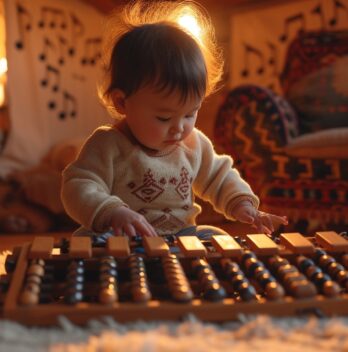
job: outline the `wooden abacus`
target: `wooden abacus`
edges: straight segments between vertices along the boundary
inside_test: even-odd
[[[104,244],[95,244],[90,237],[73,237],[55,245],[53,237],[36,237],[33,241],[18,248],[6,260],[7,275],[2,278],[2,292],[0,296],[1,317],[29,325],[56,325],[58,316],[63,315],[76,324],[85,324],[89,319],[110,316],[121,322],[139,320],[178,320],[190,313],[205,321],[224,321],[236,319],[239,314],[265,314],[279,316],[305,314],[310,313],[328,315],[348,314],[348,241],[344,236],[331,231],[319,232],[312,237],[305,237],[298,233],[285,233],[273,239],[263,234],[252,234],[241,237],[224,234],[219,233],[208,240],[199,240],[196,236],[174,237],[148,237],[135,241],[130,241],[125,237],[109,237]]]

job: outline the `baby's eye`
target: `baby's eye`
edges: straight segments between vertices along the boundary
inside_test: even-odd
[[[164,122],[166,122],[170,120],[170,118],[162,117],[158,116],[156,117],[159,121]]]

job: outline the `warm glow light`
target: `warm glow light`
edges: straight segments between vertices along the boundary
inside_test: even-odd
[[[184,14],[186,15],[182,15],[178,20],[179,25],[191,33],[197,39],[201,40],[201,29],[196,19],[193,15],[189,14]]]
[[[2,107],[5,103],[5,89],[6,79],[7,65],[7,61],[4,57],[0,59],[0,107]]]
[[[6,57],[5,59],[4,57],[0,59],[0,75],[2,75],[7,72],[7,62]]]

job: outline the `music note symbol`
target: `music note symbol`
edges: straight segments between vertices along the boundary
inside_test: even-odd
[[[46,61],[48,53],[48,50],[54,50],[54,46],[52,42],[51,42],[49,38],[45,37],[44,37],[43,41],[44,41],[43,45],[43,49],[41,53],[39,55],[39,60],[42,61]]]
[[[20,39],[15,42],[15,47],[20,50],[24,48],[24,41],[25,33],[26,31],[30,31],[32,28],[32,18],[31,13],[29,13],[27,9],[22,6],[21,4],[17,4],[16,7],[16,12],[18,24],[18,28],[19,36]]]
[[[59,21],[60,23],[60,28],[64,29],[67,27],[66,20],[65,12],[62,10],[56,8],[43,6],[40,10],[41,16],[40,14],[40,19],[38,23],[39,28],[43,28],[47,25],[45,24],[48,23],[50,28],[54,29]]]
[[[75,97],[66,91],[64,91],[63,94],[63,108],[59,114],[58,113],[59,118],[63,120],[64,119],[69,115],[73,118],[76,117],[77,113],[77,103]]]
[[[49,83],[53,81],[53,83],[51,83],[52,89],[52,91],[56,92],[59,90],[60,82],[60,71],[52,66],[50,65],[46,65],[44,78],[40,81],[41,85],[41,86],[46,87],[50,84]]]
[[[72,13],[70,17],[71,19],[71,45],[68,51],[69,55],[71,56],[75,55],[77,40],[77,39],[83,35],[85,29],[83,24],[78,18],[78,17],[73,14]]]
[[[264,56],[259,49],[256,48],[248,44],[244,43],[244,68],[241,72],[242,77],[246,77],[250,74],[251,59],[254,63],[256,61],[252,58],[255,58],[259,63],[259,65],[256,71],[259,75],[263,74],[264,70]]]
[[[67,46],[67,42],[65,38],[61,36],[58,37],[59,49],[59,57],[58,62],[60,65],[64,65],[65,61],[65,50]]]
[[[324,31],[325,27],[325,20],[324,15],[321,4],[317,5],[316,7],[312,9],[311,13],[312,13],[319,16],[320,18],[321,23],[321,27]]]
[[[284,32],[279,38],[280,42],[284,42],[288,39],[289,35],[290,27],[294,26],[293,25],[293,24],[298,23],[300,24],[300,27],[298,31],[300,33],[304,31],[306,27],[306,23],[304,15],[301,13],[297,13],[299,14],[296,14],[287,18],[286,18],[284,26]]]
[[[84,47],[84,55],[81,59],[81,64],[84,65],[90,63],[88,64],[94,65],[96,62],[101,56],[100,48],[102,40],[101,38],[89,38],[85,40]]]
[[[276,47],[273,43],[269,42],[267,42],[267,44],[270,50],[271,55],[268,61],[268,63],[272,68],[273,66],[273,74],[274,76],[278,76],[278,71],[277,67],[278,61],[278,52]]]
[[[336,25],[338,21],[339,13],[340,10],[346,10],[348,15],[348,10],[346,6],[340,1],[338,0],[334,0],[334,14],[333,18],[332,18],[329,23],[331,27],[336,26]]]

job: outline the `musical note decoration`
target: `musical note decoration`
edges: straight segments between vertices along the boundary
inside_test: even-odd
[[[83,24],[75,14],[71,13],[70,15],[71,23],[71,38],[70,42],[71,44],[68,50],[68,53],[70,56],[74,56],[76,51],[76,47],[78,39],[83,36],[85,29]]]
[[[244,67],[241,72],[241,76],[245,77],[249,76],[252,63],[253,62],[257,61],[258,68],[256,69],[256,73],[260,75],[264,73],[264,56],[260,50],[247,43],[244,43]]]
[[[52,29],[59,27],[62,29],[66,29],[67,28],[66,17],[65,13],[63,10],[52,7],[49,7],[45,6],[41,8],[40,13],[40,19],[38,23],[38,27],[42,29],[45,28],[47,24]]]
[[[298,13],[288,17],[285,19],[284,28],[283,34],[279,37],[280,42],[285,42],[288,40],[289,36],[290,28],[294,26],[295,25],[299,24],[298,34],[299,33],[304,32],[306,28],[306,21],[305,17],[303,13]]]
[[[341,2],[343,1],[335,0],[333,1],[334,9],[334,14],[330,21],[329,22],[330,26],[333,27],[337,25],[340,11],[341,12],[344,11],[347,13],[348,16],[348,8]],[[347,22],[347,19],[346,20]]]
[[[98,37],[96,38],[88,38],[85,40],[84,47],[84,54],[82,58],[81,59],[81,64],[84,65],[91,64],[89,65],[94,65],[99,58],[101,57],[101,53],[100,49],[102,41],[102,38]]]
[[[18,2],[16,5],[16,11],[18,26],[19,39],[15,42],[15,46],[18,50],[22,50],[24,48],[25,44],[24,45],[25,37],[25,32],[31,31],[32,27],[32,19],[31,15],[27,9],[22,5]]]
[[[50,50],[54,50],[54,46],[50,39],[49,38],[45,36],[43,39],[43,49],[41,53],[40,53],[38,57],[40,61],[46,61],[48,56],[48,51]]]
[[[317,15],[319,16],[321,25],[321,29],[324,30],[326,26],[326,22],[324,16],[323,9],[321,5],[322,4],[319,4],[313,8],[311,12],[312,14]]]
[[[68,92],[64,90],[62,97],[63,97],[62,104],[62,109],[59,113],[58,115],[61,120],[63,120],[68,116],[72,117],[72,118],[76,117],[77,113],[77,102],[74,96]]]
[[[53,92],[57,92],[59,90],[60,84],[60,71],[56,68],[50,65],[46,65],[44,78],[40,81],[42,87],[46,87],[51,86]]]

